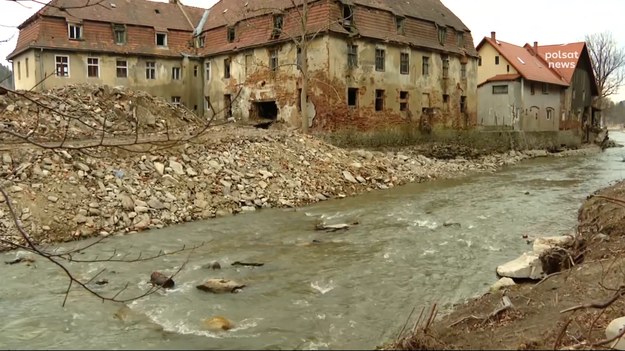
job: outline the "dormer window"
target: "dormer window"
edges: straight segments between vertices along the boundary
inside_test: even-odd
[[[121,24],[114,24],[113,27],[114,35],[114,39],[116,44],[122,44],[126,43],[126,30],[125,25]]]
[[[74,24],[70,23],[69,25],[68,23],[68,35],[69,39],[75,40],[79,40],[82,39],[82,25],[78,24]]]
[[[442,45],[444,45],[446,41],[447,35],[447,31],[446,27],[438,27],[438,35],[439,43]]]
[[[284,19],[283,15],[279,14],[277,14],[273,16],[273,29],[271,37],[271,39],[278,39],[280,36],[282,32],[283,28],[283,23]]]
[[[228,27],[227,32],[227,39],[229,43],[231,43],[235,41],[236,33],[235,28],[233,27]]]
[[[345,29],[349,31],[351,31],[351,30],[353,23],[353,12],[352,8],[348,5],[343,5],[343,15],[342,24]]]
[[[465,44],[464,37],[464,33],[462,32],[457,32],[457,44],[460,48],[464,48]]]
[[[167,33],[156,33],[156,45],[162,47],[166,47],[167,45]]]
[[[198,38],[198,47],[200,48],[204,48],[205,46],[205,36],[201,36],[199,37]]]
[[[401,35],[405,34],[405,18],[403,17],[397,16],[395,17],[396,27],[397,33]]]

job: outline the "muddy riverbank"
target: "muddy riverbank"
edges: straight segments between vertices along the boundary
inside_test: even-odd
[[[623,272],[625,265],[625,181],[621,181],[590,195],[579,210],[577,233],[587,244],[584,253],[584,262],[547,278],[542,281],[515,285],[498,292],[490,292],[480,297],[455,306],[452,312],[433,323],[425,330],[420,328],[389,347],[395,349],[537,349],[591,349],[604,348],[612,344],[606,340],[606,328],[611,321],[622,316],[625,309],[625,299],[621,298],[625,279]],[[500,308],[504,295],[512,302],[513,308],[489,319],[487,314]]]

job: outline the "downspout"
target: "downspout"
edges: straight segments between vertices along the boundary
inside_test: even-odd
[[[39,64],[39,75],[42,77],[34,84],[38,84],[38,82],[41,82],[41,90],[45,90],[45,81],[47,77],[45,77],[46,75],[44,70],[44,66],[43,53],[44,49],[40,47]],[[37,74],[35,74],[36,80],[37,78]]]

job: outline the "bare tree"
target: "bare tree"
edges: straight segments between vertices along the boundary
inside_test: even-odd
[[[599,98],[603,100],[617,93],[619,89],[625,82],[625,49],[619,47],[611,32],[602,32],[586,36],[586,42],[592,62],[595,77],[599,90]]]

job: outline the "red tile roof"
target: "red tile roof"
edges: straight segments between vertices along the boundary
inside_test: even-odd
[[[522,76],[518,74],[500,74],[502,75],[497,75],[490,78],[478,85],[480,86],[486,84],[486,83],[504,81],[514,81],[520,78]]]
[[[549,64],[538,55],[534,55],[531,51],[526,48],[498,40],[494,40],[489,37],[485,37],[480,43],[477,48],[478,52],[483,45],[487,43],[495,48],[519,73],[522,77],[528,80],[553,84],[563,86],[569,86],[569,82],[557,72],[549,67]]]
[[[548,45],[538,46],[538,52],[544,60],[548,62],[550,67],[560,73],[566,80],[569,84],[571,81],[576,67],[586,45],[583,41],[575,43],[556,45]]]

